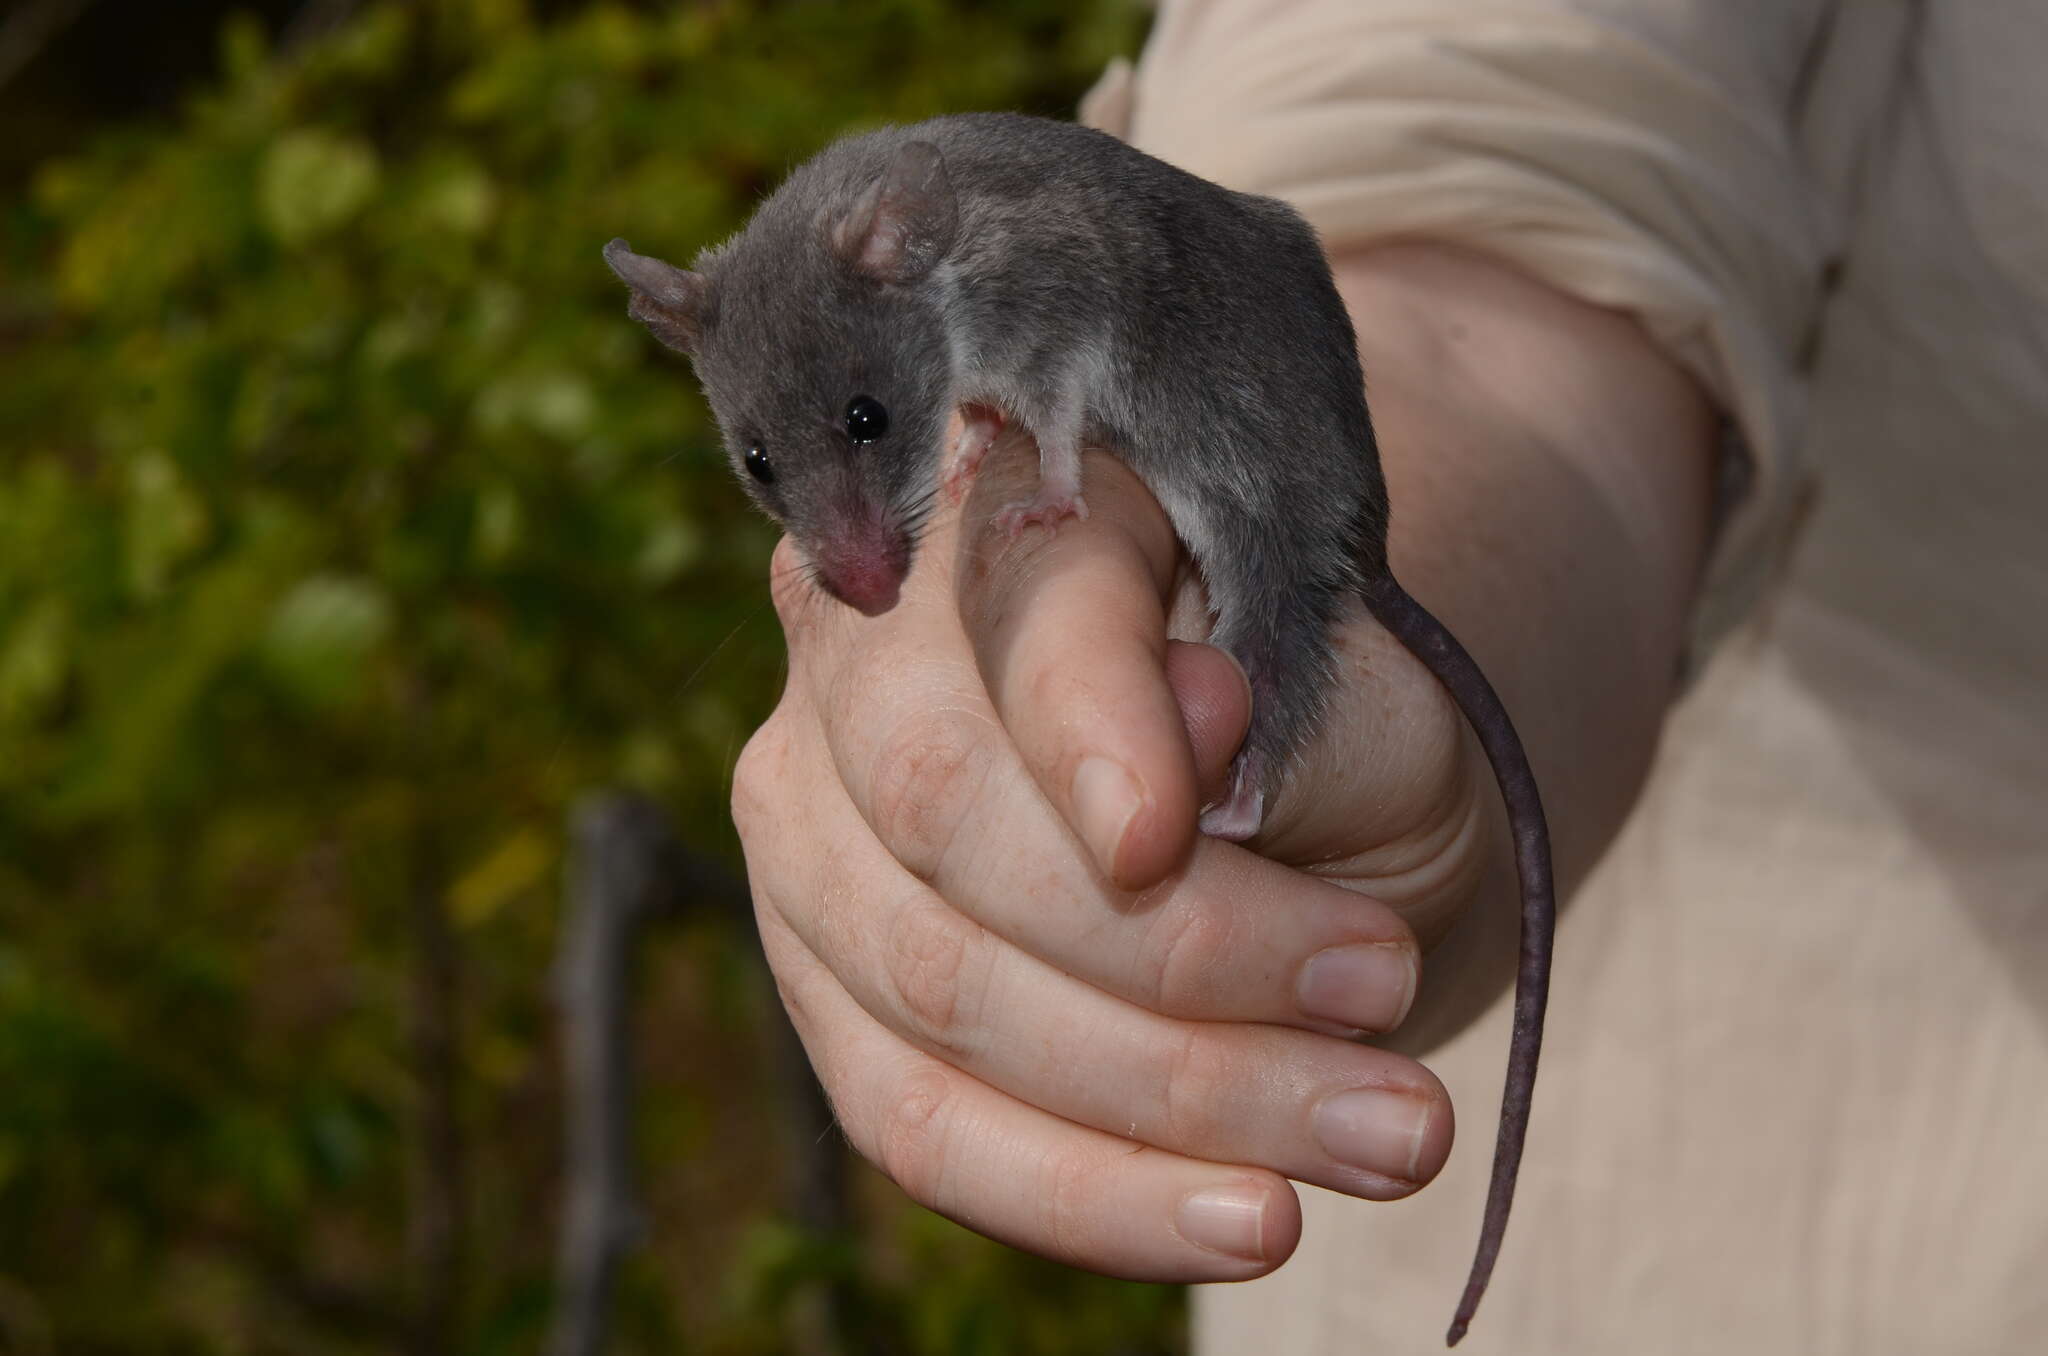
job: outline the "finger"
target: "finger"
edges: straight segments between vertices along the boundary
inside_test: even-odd
[[[1230,761],[1242,741],[1250,719],[1251,695],[1248,679],[1233,657],[1218,647],[1171,640],[1166,648],[1166,678],[1179,707],[1191,747],[1199,792],[1205,805],[1223,793]]]
[[[1284,1179],[1269,1171],[1193,1160],[1073,1123],[1015,1098],[909,1045],[870,1018],[780,920],[770,900],[762,912],[762,935],[789,1011],[842,1125],[855,1148],[922,1204],[989,1237],[1066,1264],[1131,1280],[1172,1283],[1242,1280],[1266,1273],[1288,1258],[1300,1237],[1300,1204]]]
[[[897,610],[863,625],[832,670],[806,671],[791,686],[813,709],[822,734],[809,754],[826,763],[805,775],[806,819],[790,831],[817,847],[804,869],[822,872],[814,887],[830,891],[845,863],[826,855],[856,837],[990,931],[1066,973],[1156,1012],[1198,1020],[1271,1022],[1351,1034],[1392,1029],[1412,1001],[1418,964],[1414,936],[1395,913],[1377,900],[1229,846],[1203,839],[1186,865],[1156,887],[1136,895],[1109,886],[1030,777],[982,693],[970,661],[901,638],[920,624]]]
[[[1381,1050],[1272,1024],[1180,1021],[1121,1000],[1031,956],[950,907],[928,885],[905,872],[867,835],[842,797],[812,796],[802,810],[802,831],[832,851],[794,854],[755,849],[779,841],[764,825],[743,824],[757,888],[771,899],[831,899],[831,908],[790,909],[780,916],[868,1014],[899,1037],[1021,1100],[1082,1124],[1208,1161],[1261,1164],[1295,1178],[1378,1200],[1408,1194],[1437,1171],[1450,1145],[1450,1108],[1440,1084],[1414,1061]],[[1196,858],[1282,870],[1230,845],[1205,843]],[[795,738],[780,749],[793,785],[816,781],[802,768],[808,741]]]
[[[1194,840],[1199,798],[1186,725],[1166,679],[1166,596],[1174,580],[1178,551],[1170,525],[1142,484],[1111,455],[1092,453],[1083,462],[1089,516],[1013,535],[993,525],[996,506],[1027,496],[1037,474],[1028,441],[1013,438],[989,454],[961,522],[960,612],[996,712],[1049,800],[1112,882],[1127,890],[1153,885],[1185,857]]]
[[[1201,871],[1135,898],[1107,886],[1023,768],[982,687],[953,599],[949,547],[958,513],[941,513],[894,610],[870,620],[834,602],[785,605],[791,636],[791,677],[783,707],[803,702],[830,762],[808,774],[799,806],[827,791],[851,802],[860,819],[894,859],[984,926],[1068,973],[1154,1011],[1193,1019],[1274,1022],[1345,1034],[1392,1029],[1412,1001],[1418,965],[1414,936],[1394,913],[1376,901],[1241,853],[1205,858]],[[1247,701],[1231,660],[1203,647],[1188,647],[1185,663],[1197,686],[1217,695],[1213,728],[1233,733],[1200,738],[1212,768],[1236,741]],[[782,830],[820,861],[829,861],[838,835],[807,820]],[[1205,699],[1191,705],[1202,730],[1213,727]],[[828,878],[817,889],[841,890]]]
[[[786,535],[779,540],[771,556],[769,578],[771,595],[793,670],[800,661],[829,666],[858,633],[861,614],[825,593],[793,537]]]

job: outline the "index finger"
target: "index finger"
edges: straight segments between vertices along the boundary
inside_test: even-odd
[[[1249,714],[1249,693],[1233,662],[1216,650],[1179,655],[1175,675],[1180,693],[1168,682],[1167,617],[1182,558],[1166,516],[1135,475],[1107,452],[1084,456],[1084,486],[1090,516],[1014,535],[994,525],[997,506],[1029,495],[1037,476],[1029,442],[1021,439],[989,456],[962,514],[958,576],[961,619],[997,715],[1047,799],[1087,846],[1096,864],[1116,888],[1135,891],[1156,884],[1185,859],[1193,843],[1200,804],[1195,753],[1182,702],[1232,713],[1204,728],[1234,742]]]

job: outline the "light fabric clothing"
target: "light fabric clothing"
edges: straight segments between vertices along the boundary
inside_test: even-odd
[[[2048,1351],[2048,6],[2036,0],[1168,0],[1138,69],[1107,76],[1084,115],[1198,174],[1293,201],[1336,250],[1398,235],[1452,240],[1509,260],[1574,295],[1629,311],[1714,393],[1735,424],[1745,468],[1718,537],[1695,637],[1711,661],[1675,715],[1638,812],[1566,912],[1530,1146],[1503,1261],[1462,1353],[1967,1355]],[[1307,1233],[1299,1254],[1269,1279],[1197,1292],[1199,1353],[1437,1352],[1476,1238],[1507,1038],[1506,1001],[1427,1057],[1458,1104],[1461,1140],[1443,1177],[1410,1201],[1381,1206],[1304,1188]]]

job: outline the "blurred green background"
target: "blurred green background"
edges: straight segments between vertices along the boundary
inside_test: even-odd
[[[597,250],[613,234],[674,258],[721,237],[800,158],[851,126],[975,107],[1066,113],[1110,56],[1135,51],[1146,18],[1135,0],[922,0],[549,4],[505,0],[152,6],[25,0],[0,29],[0,819],[0,1352],[537,1352],[550,1324],[562,1152],[560,1042],[551,994],[569,807],[593,787],[635,788],[659,799],[693,853],[738,868],[725,800],[734,754],[780,690],[783,652],[763,579],[773,536],[729,479],[689,374],[634,327]],[[1157,1352],[1181,1345],[1179,1292],[1103,1281],[1011,1253],[911,1207],[866,1168],[849,1170],[843,1227],[791,1197],[808,1155],[844,1150],[789,1131],[772,991],[733,913],[706,907],[650,934],[635,987],[642,1235],[616,1290],[615,1352]]]

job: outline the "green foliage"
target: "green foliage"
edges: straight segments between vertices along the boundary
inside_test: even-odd
[[[724,803],[732,758],[778,689],[782,655],[763,580],[772,534],[731,483],[688,375],[633,328],[597,250],[613,234],[674,257],[727,234],[790,165],[851,125],[977,106],[1062,111],[1142,24],[1134,0],[900,0],[573,7],[545,21],[517,0],[384,2],[305,49],[279,55],[250,21],[223,33],[224,77],[168,128],[112,130],[81,158],[45,166],[0,224],[0,1350],[46,1329],[65,1352],[381,1351],[418,1338],[418,1212],[435,1080],[422,975],[453,1007],[453,1095],[465,1183],[453,1347],[531,1352],[546,1322],[555,1196],[555,1048],[546,991],[566,806],[585,787],[631,783],[664,797],[704,852],[733,856]],[[759,981],[734,942],[665,944],[650,963],[644,1144],[652,1234],[625,1279],[619,1350],[787,1351],[789,1309],[839,1277],[872,1336],[903,1352],[1160,1350],[1174,1321],[1171,1292],[1111,1285],[1022,1258],[895,1205],[872,1205],[854,1237],[809,1238],[764,1215],[778,1174]]]

